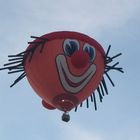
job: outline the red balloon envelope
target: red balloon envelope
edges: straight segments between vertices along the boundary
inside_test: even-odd
[[[95,97],[95,89],[99,95],[100,102],[102,100],[103,96],[108,93],[107,87],[103,76],[104,73],[114,87],[114,84],[110,77],[108,73],[111,70],[117,70],[123,72],[122,68],[116,67],[118,64],[118,62],[110,66],[109,64],[113,61],[114,57],[115,58],[122,54],[120,53],[112,57],[108,56],[111,45],[108,49],[106,54],[101,45],[97,41],[90,37],[86,35],[76,32],[63,31],[61,32],[55,32],[43,35],[44,36],[38,37],[30,36],[36,40],[29,42],[27,50],[16,55],[9,55],[11,62],[4,65],[5,67],[0,69],[0,70],[7,69],[9,70],[9,73],[15,73],[23,71],[23,72],[15,81],[11,86],[12,87],[14,85],[24,77],[26,76],[30,84],[37,94],[42,98],[42,102],[43,106],[49,109],[54,109],[56,108],[65,112],[62,118],[64,121],[68,121],[69,115],[65,114],[74,108],[76,112],[78,105],[82,106],[82,103],[85,99],[87,102],[87,107],[89,107],[89,96],[92,102],[94,101],[95,109],[97,109]]]

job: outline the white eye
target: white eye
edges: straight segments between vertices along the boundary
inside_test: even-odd
[[[90,61],[93,62],[96,56],[96,51],[94,47],[87,43],[85,43],[83,50],[88,53],[89,57],[90,57]]]
[[[63,46],[64,52],[67,56],[71,56],[75,51],[79,50],[79,46],[80,48],[79,43],[77,40],[71,39],[66,39],[64,42]]]

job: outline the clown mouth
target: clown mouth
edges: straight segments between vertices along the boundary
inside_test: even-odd
[[[63,87],[64,87],[65,90],[71,93],[77,93],[83,89],[88,83],[91,79],[92,78],[96,71],[96,66],[95,64],[91,64],[87,71],[83,74],[79,76],[76,76],[70,73],[66,60],[65,56],[63,55],[58,55],[56,58],[56,63],[60,79],[61,82]]]

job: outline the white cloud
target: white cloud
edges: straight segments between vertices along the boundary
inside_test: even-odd
[[[135,0],[131,1],[127,0],[107,0],[105,1],[101,0],[97,1],[93,0],[70,0],[66,2],[65,0],[53,1],[55,0],[49,1],[44,0],[36,1],[30,0],[20,1],[15,0],[10,3],[1,4],[4,6],[1,9],[0,17],[6,17],[0,22],[1,30],[0,37],[3,44],[6,43],[5,46],[12,50],[16,47],[15,51],[20,49],[25,46],[28,40],[30,35],[34,34],[36,35],[40,35],[44,34],[48,32],[59,30],[71,30],[83,32],[86,34],[99,35],[99,37],[104,30],[110,30],[118,28],[122,26],[128,22],[131,18],[137,15],[139,16],[140,10],[140,4],[139,0]],[[2,35],[6,33],[6,37]]]
[[[38,21],[44,28],[46,25],[46,29],[51,30],[61,30],[65,29],[70,30],[75,30],[85,32],[90,32],[99,33],[104,29],[108,29],[117,28],[123,25],[136,14],[138,14],[137,12],[139,11],[140,5],[138,0],[128,1],[130,0],[116,0],[118,1],[112,0],[108,0],[104,1],[102,0],[98,1],[92,0],[87,0],[79,1],[81,0],[74,1],[76,0],[64,1],[65,0],[47,2],[42,0],[38,5],[38,2],[31,4],[28,10],[30,10],[31,8],[32,14],[29,16],[32,16],[32,19]]]
[[[96,134],[98,133],[94,131],[96,130],[92,130],[85,128],[82,127],[82,126],[74,124],[74,123],[70,125],[70,123],[66,126],[65,126],[65,130],[64,128],[61,133],[63,133],[60,135],[64,137],[61,139],[66,138],[68,140],[78,140],[76,139],[83,140],[103,140],[101,136],[98,135],[100,134]],[[67,124],[63,124],[65,125],[66,125]]]

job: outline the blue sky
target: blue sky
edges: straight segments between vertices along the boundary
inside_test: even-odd
[[[123,139],[132,140],[140,140],[140,105],[139,98],[140,100],[139,87],[140,77],[139,73],[140,69],[139,59],[140,45],[140,17],[139,19],[140,11],[140,0],[105,0],[107,1],[99,0],[98,1],[92,0],[39,0],[41,1],[33,0],[14,0],[10,1],[6,0],[0,0],[0,37],[1,41],[0,46],[0,66],[7,62],[7,56],[10,54],[15,54],[26,49],[28,41],[31,41],[30,37],[31,35],[40,36],[47,33],[55,31],[66,30],[76,31],[84,33],[96,39],[104,47],[105,51],[110,43],[112,47],[111,51],[113,55],[122,51],[123,55],[118,60],[120,61],[120,65],[124,68],[125,73],[123,74],[115,72],[110,72],[115,83],[115,88],[111,87],[110,83],[108,83],[109,91],[110,94],[104,98],[103,103],[98,103],[98,111],[95,112],[91,104],[89,110],[84,107],[79,109],[77,113],[71,110],[71,120],[68,124],[61,121],[61,116],[62,112],[58,111],[51,111],[44,109],[41,105],[41,100],[34,92],[31,88],[26,78],[14,87],[12,89],[9,87],[15,78],[16,75],[8,75],[6,71],[1,71],[0,74],[0,137],[1,140],[44,140],[48,139],[57,140],[61,139],[74,140],[80,139],[81,140],[125,140]]]

